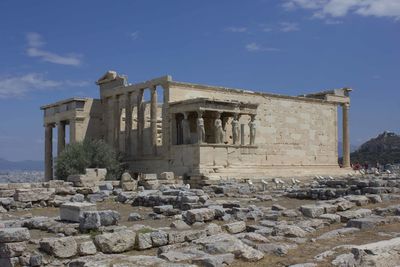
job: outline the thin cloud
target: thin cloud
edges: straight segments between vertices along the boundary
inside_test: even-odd
[[[225,28],[225,31],[236,33],[242,33],[247,32],[248,29],[245,27],[229,27]]]
[[[255,42],[253,42],[245,45],[245,49],[250,52],[263,52],[261,51],[270,52],[275,52],[280,51],[280,49],[271,47],[267,47],[259,44]]]
[[[31,57],[35,57],[39,58],[44,61],[56,64],[75,66],[77,66],[81,64],[80,56],[74,54],[70,54],[65,56],[59,55],[55,53],[49,52],[43,49],[43,47],[45,44],[41,35],[35,32],[31,32],[26,35],[28,46],[27,51],[27,55]]]
[[[282,6],[287,10],[293,10],[299,8],[310,10],[313,12],[313,17],[318,18],[334,17],[333,18],[343,17],[349,14],[355,14],[363,16],[388,17],[398,20],[400,19],[400,0],[327,0],[286,0]]]
[[[36,91],[53,90],[58,89],[65,86],[70,87],[82,87],[86,86],[90,83],[86,81],[69,81],[71,80],[59,81],[46,79],[43,74],[33,73],[29,73],[27,74],[18,76],[14,76],[0,77],[0,99],[19,98],[23,97],[29,93]]]
[[[280,25],[280,31],[284,32],[288,32],[299,31],[300,29],[298,24],[297,23],[289,22],[281,22]]]
[[[129,34],[129,35],[132,40],[137,40],[139,37],[139,31],[136,31]]]

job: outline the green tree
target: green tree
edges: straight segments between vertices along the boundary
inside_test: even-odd
[[[86,168],[106,168],[108,178],[113,177],[119,177],[122,171],[118,155],[113,148],[102,140],[92,140],[86,139],[82,142],[78,142],[68,145],[58,157],[56,161],[56,170],[55,174],[58,179],[66,180],[69,175],[76,174],[84,174]]]

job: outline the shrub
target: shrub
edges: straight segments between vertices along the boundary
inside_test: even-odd
[[[85,140],[82,142],[77,142],[72,144],[68,144],[66,147],[56,160],[56,175],[58,179],[66,180],[69,175],[78,174],[84,174],[86,168],[107,168],[107,177],[119,177],[121,170],[120,164],[116,153],[113,148],[102,140]]]

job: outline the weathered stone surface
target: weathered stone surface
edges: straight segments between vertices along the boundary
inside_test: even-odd
[[[307,234],[308,233],[299,227],[294,225],[277,225],[274,229],[272,234],[275,235],[281,235],[287,237],[305,237]]]
[[[358,228],[339,228],[341,229],[336,229],[325,233],[319,236],[317,239],[330,239],[335,237],[339,237],[343,235],[350,234],[360,231],[359,230]]]
[[[170,226],[172,228],[179,230],[186,230],[191,229],[191,227],[183,221],[181,220],[177,220],[173,222],[172,222]]]
[[[263,253],[245,244],[237,238],[231,235],[227,234],[220,234],[204,238],[193,241],[196,244],[202,245],[204,249],[207,253],[215,254],[219,254],[232,253],[237,257],[241,258],[248,261],[258,261],[264,257]]]
[[[14,196],[15,201],[26,202],[35,202],[43,200],[49,200],[51,196],[55,195],[55,189],[53,188],[34,188],[30,189],[16,189]]]
[[[350,220],[351,219],[361,218],[363,217],[370,216],[372,213],[372,211],[368,209],[360,209],[356,210],[351,210],[337,213],[341,216],[341,222],[346,222]]]
[[[62,237],[60,238],[45,238],[41,240],[40,239],[39,246],[40,244],[40,249],[44,251],[50,255],[54,256],[58,258],[68,258],[72,257],[76,255],[78,251],[78,247],[76,242],[74,238],[72,237]]]
[[[393,239],[376,242],[354,247],[351,251],[354,255],[355,259],[359,262],[359,266],[397,266],[400,261],[400,254],[398,253],[400,250],[400,238],[393,238]]]
[[[27,249],[26,242],[15,242],[13,243],[0,243],[0,257],[6,258],[15,257],[21,256],[23,252]]]
[[[357,228],[362,229],[370,229],[375,227],[380,224],[384,223],[385,219],[381,217],[364,217],[366,218],[362,218],[352,219],[348,221],[346,226],[349,227]]]
[[[79,244],[78,245],[78,252],[80,256],[82,256],[93,255],[97,253],[97,251],[96,247],[92,241],[86,241]]]
[[[65,203],[60,206],[60,219],[62,220],[74,222],[80,222],[80,216],[86,211],[96,211],[96,205],[92,203],[86,202],[67,202],[69,203]]]
[[[106,253],[120,253],[134,249],[136,233],[130,230],[122,230],[117,232],[98,235],[95,237],[94,241],[97,247],[101,252]]]
[[[29,240],[30,238],[30,234],[28,229],[26,228],[0,228],[0,243],[20,242]]]
[[[215,211],[211,209],[205,208],[199,208],[201,209],[196,209],[188,210],[186,213],[186,220],[191,224],[195,223],[196,222],[202,222],[209,221],[213,220],[215,215]]]
[[[141,250],[147,249],[152,247],[152,244],[151,233],[138,233],[137,239],[138,243],[138,248]]]
[[[140,214],[136,213],[130,213],[128,219],[128,221],[135,221],[142,220],[142,216]]]
[[[174,178],[174,173],[172,172],[163,172],[160,174],[160,178],[158,179],[163,180],[173,180]]]
[[[110,210],[105,210],[101,211],[98,211],[100,217],[100,221],[102,226],[106,226],[117,225],[119,221],[121,216],[120,216],[119,212]]]
[[[313,205],[305,205],[301,206],[300,210],[304,216],[314,218],[316,218],[325,213],[325,209],[323,206]]]
[[[152,245],[153,247],[157,247],[165,245],[169,244],[168,243],[168,235],[166,232],[162,231],[158,230],[160,231],[154,231],[150,233],[150,236],[152,241]]]
[[[340,215],[334,214],[323,214],[319,216],[320,219],[324,219],[329,221],[331,223],[339,223],[341,219]]]
[[[80,222],[79,227],[81,231],[83,231],[97,229],[101,226],[100,216],[98,212],[96,211],[84,211],[80,217]]]
[[[240,233],[246,230],[246,223],[242,221],[238,221],[240,222],[235,222],[227,224],[226,224],[222,227],[227,231],[232,234],[235,234]]]

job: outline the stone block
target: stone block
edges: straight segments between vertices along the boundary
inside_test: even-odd
[[[153,180],[157,180],[157,174],[151,173],[153,174],[143,173],[140,175],[140,179],[146,181]]]
[[[13,257],[11,258],[0,258],[0,266],[3,267],[18,267],[20,266],[19,262],[19,258],[17,257]]]
[[[134,181],[126,182],[121,182],[121,187],[123,191],[133,191],[137,190],[137,182],[133,180]]]
[[[226,224],[222,227],[228,232],[232,234],[235,234],[243,232],[246,230],[246,223],[242,221],[238,221],[240,222],[235,222],[227,224]]]
[[[96,211],[96,205],[92,203],[84,202],[67,202],[69,203],[65,203],[60,206],[60,219],[66,221],[76,222],[80,222],[79,217],[86,211]]]
[[[103,211],[99,211],[100,221],[102,226],[106,226],[117,225],[121,217],[119,212],[110,210],[105,210]]]
[[[26,228],[0,228],[0,243],[20,242],[24,241],[28,241],[30,238],[30,234],[28,229]]]
[[[21,256],[23,252],[27,249],[26,243],[25,241],[23,242],[4,243],[0,243],[0,257],[4,258],[8,258]]]
[[[134,231],[128,230],[122,230],[117,232],[109,233],[102,234],[95,237],[94,241],[97,247],[101,252],[106,253],[120,253],[134,249],[136,235]]]
[[[338,213],[341,217],[341,222],[345,223],[346,222],[352,219],[354,219],[366,217],[371,215],[372,213],[373,212],[369,209],[360,209],[356,210],[351,210]]]
[[[195,223],[196,222],[204,222],[213,220],[215,215],[215,211],[211,209],[205,208],[198,208],[200,209],[196,209],[188,210],[186,213],[186,220],[191,224]]]
[[[98,212],[96,211],[84,211],[80,217],[80,222],[79,227],[81,231],[84,231],[98,229],[101,225],[100,216]]]
[[[58,258],[69,258],[74,256],[77,255],[78,249],[77,243],[73,237],[63,237],[59,238],[45,238],[41,240],[40,240],[39,244],[42,251],[44,251],[50,255],[54,256]]]
[[[174,173],[172,172],[162,172],[160,175],[160,180],[173,180],[174,178]]]
[[[17,190],[0,190],[0,198],[11,197],[13,197],[16,191]]]
[[[138,233],[137,240],[137,242],[139,250],[141,250],[148,249],[152,247],[152,241],[150,233]]]
[[[78,252],[80,256],[82,256],[93,255],[97,253],[97,251],[96,247],[92,241],[86,241],[79,244],[78,245]]]
[[[300,210],[304,216],[313,218],[317,218],[319,216],[325,213],[325,209],[324,206],[312,205],[304,205],[302,206],[301,206]]]
[[[44,200],[45,201],[49,200],[55,193],[55,189],[53,188],[34,188],[32,189],[16,189],[14,196],[14,200],[16,201],[23,202],[36,202]]]

